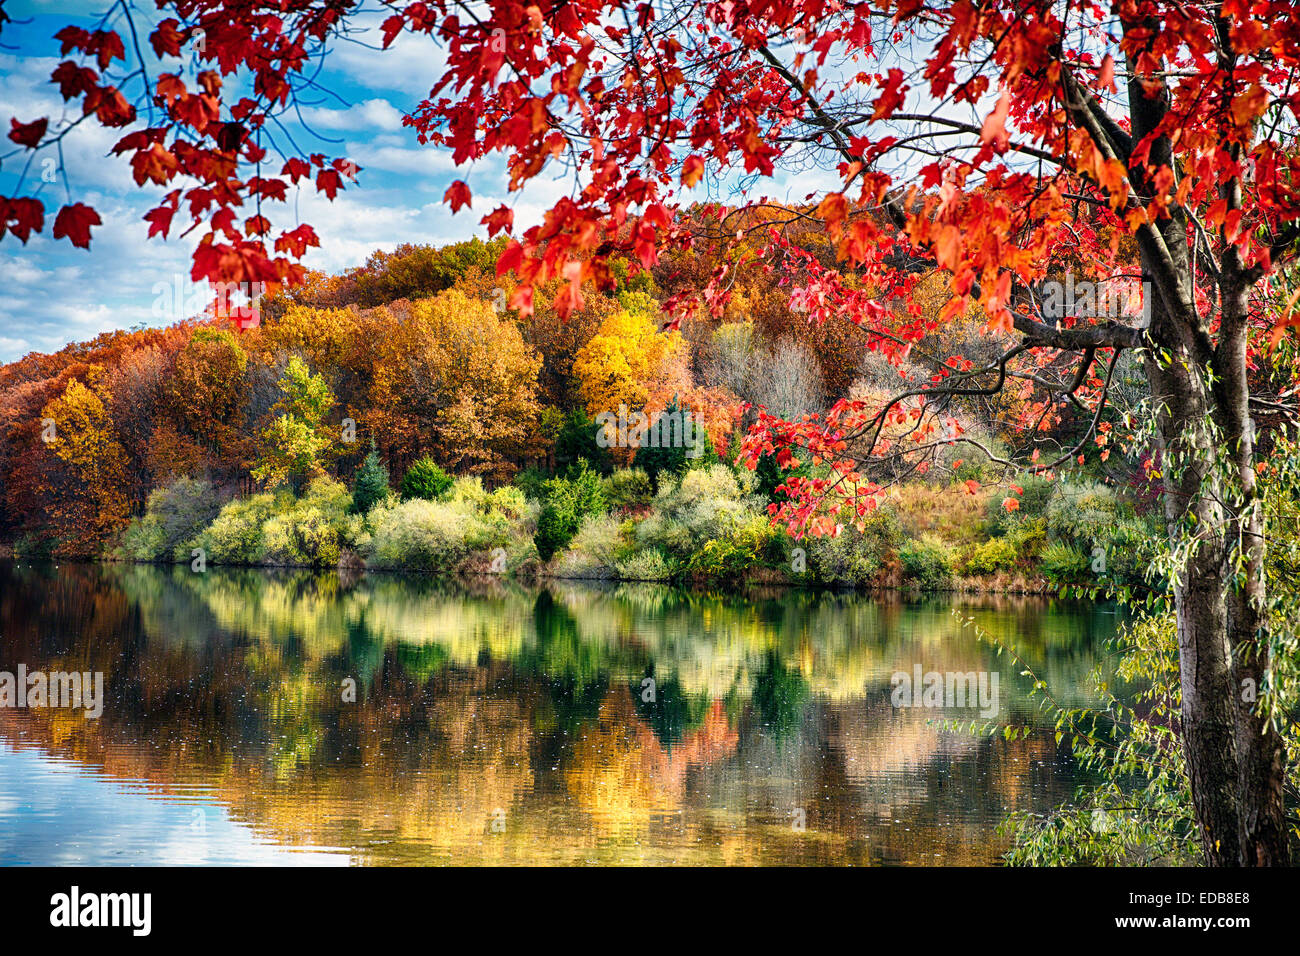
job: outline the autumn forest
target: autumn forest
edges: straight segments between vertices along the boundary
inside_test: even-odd
[[[310,818],[311,850],[360,862],[743,862],[1282,867],[1300,853],[1300,361],[1300,22],[1291,3],[747,0],[382,1],[162,0],[147,13],[124,1],[46,32],[39,96],[18,97],[0,162],[0,237],[16,291],[34,275],[71,275],[140,242],[116,268],[153,289],[122,306],[76,304],[77,289],[28,295],[23,308],[58,331],[0,336],[17,358],[0,368],[0,604],[29,658],[101,665],[123,709],[83,736],[62,720],[0,725],[0,824],[6,759],[136,768],[152,787],[199,779],[234,822],[221,853],[289,852],[296,816]],[[162,726],[212,749],[192,764],[148,756]],[[447,786],[411,787],[383,750],[394,740],[405,761]],[[41,628],[80,619],[96,634],[62,646]],[[178,250],[188,276],[170,276],[141,250]],[[15,822],[41,834],[41,812]]]

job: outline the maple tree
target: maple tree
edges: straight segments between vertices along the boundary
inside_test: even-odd
[[[378,331],[379,345],[364,423],[377,435],[389,461],[403,469],[426,448],[440,465],[461,472],[497,477],[511,473],[511,465],[531,456],[537,442],[537,374],[541,364],[510,319],[497,314],[490,303],[471,299],[455,288],[409,306],[409,314],[397,302]]]
[[[1286,862],[1281,740],[1268,709],[1243,700],[1242,684],[1268,688],[1270,644],[1257,446],[1294,417],[1290,374],[1270,370],[1266,349],[1299,325],[1293,272],[1300,229],[1295,142],[1300,24],[1285,0],[1054,2],[922,0],[730,0],[685,6],[658,0],[420,1],[394,3],[382,29],[385,47],[404,31],[433,35],[446,49],[445,70],[407,121],[422,141],[449,149],[457,165],[503,154],[513,189],[567,166],[575,187],[507,245],[497,269],[517,276],[510,305],[527,315],[536,286],[561,279],[553,306],[563,316],[582,306],[584,282],[610,289],[616,259],[650,270],[670,251],[760,238],[754,254],[783,277],[792,309],[817,322],[848,320],[861,329],[866,348],[927,368],[881,404],[842,400],[824,417],[792,423],[761,415],[744,448],[751,463],[774,452],[783,465],[807,457],[833,466],[829,478],[793,479],[774,516],[797,532],[832,533],[844,520],[861,521],[879,493],[870,465],[887,461],[893,475],[925,471],[939,449],[967,443],[1002,464],[1050,472],[1116,440],[1103,413],[1113,372],[1125,350],[1140,354],[1148,387],[1148,442],[1179,567],[1171,593],[1181,633],[1182,737],[1205,854],[1214,865]],[[260,0],[167,0],[148,41],[160,59],[195,53],[202,69],[137,76],[163,119],[144,117],[108,75],[127,56],[126,29],[64,29],[54,83],[101,125],[126,131],[114,151],[127,157],[137,180],[175,187],[147,217],[150,235],[198,229],[193,276],[283,283],[303,277],[296,257],[318,241],[309,225],[270,223],[291,185],[306,183],[332,198],[356,172],[344,159],[291,155],[271,164],[265,130],[356,7],[346,0],[314,4]],[[1094,281],[1139,276],[1149,285],[1145,317],[1044,314],[1040,285],[1070,269]],[[681,189],[763,179],[812,164],[831,174],[831,184],[777,215],[737,220],[737,210],[770,206],[751,188],[732,205],[706,204],[680,217]],[[1024,444],[1006,458],[964,433],[949,411],[965,396],[994,394],[1014,382]],[[921,340],[976,308],[999,349],[990,361],[927,352]],[[668,301],[675,314],[726,308],[732,262],[723,254],[707,280]],[[0,229],[24,242],[45,227],[41,201],[20,191],[0,205]],[[68,133],[38,118],[15,117],[8,138],[23,150],[50,149]],[[76,201],[57,211],[52,234],[88,244],[99,215]],[[1084,424],[1075,444],[1041,450],[1042,425],[1079,408]],[[948,278],[950,301],[934,315],[911,295],[936,270]],[[834,259],[801,244],[796,227],[813,220],[832,240]],[[491,237],[513,232],[513,210],[502,204],[481,217]],[[446,191],[451,210],[475,207],[470,185],[459,178]]]
[[[667,249],[652,269],[658,288],[669,297],[695,294],[713,284],[713,308],[691,316],[682,326],[683,333],[692,338],[696,330],[713,332],[720,322],[749,321],[769,339],[788,337],[809,346],[816,356],[829,391],[839,396],[847,392],[862,362],[866,336],[862,329],[849,322],[813,322],[807,312],[791,309],[791,274],[774,267],[772,256],[764,254],[771,242],[763,225],[779,225],[784,236],[827,268],[835,263],[835,248],[820,222],[802,217],[800,209],[770,202],[760,208],[744,207],[727,214],[728,225],[743,233],[742,238],[716,230],[710,208],[698,206],[679,211],[676,219],[697,235],[690,247]]]

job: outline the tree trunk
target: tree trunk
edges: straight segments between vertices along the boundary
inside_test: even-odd
[[[1205,484],[1212,480],[1203,459],[1208,452],[1208,397],[1193,362],[1163,362],[1151,354],[1146,361],[1148,379],[1156,409],[1164,488],[1165,516],[1170,528],[1171,544],[1177,545],[1178,528],[1192,515],[1197,529],[1208,531],[1176,577],[1173,592],[1179,650],[1181,698],[1181,736],[1204,853],[1210,866],[1233,866],[1239,859],[1237,720],[1235,684],[1227,635],[1227,613],[1224,600],[1222,514]],[[1153,308],[1153,332],[1164,324],[1158,308]]]
[[[1233,250],[1224,255],[1220,280],[1220,342],[1216,349],[1195,301],[1195,272],[1188,246],[1189,224],[1183,210],[1173,205],[1168,218],[1139,229],[1137,239],[1145,275],[1152,279],[1146,372],[1155,415],[1170,544],[1176,549],[1190,537],[1194,545],[1172,582],[1179,648],[1182,743],[1203,850],[1210,866],[1286,865],[1288,850],[1283,814],[1284,751],[1280,737],[1243,697],[1243,681],[1261,690],[1268,665],[1263,525],[1255,482],[1253,440],[1246,365],[1248,297],[1253,281]],[[1168,90],[1145,87],[1135,73],[1128,89],[1133,141],[1138,142],[1156,129],[1169,107]],[[1150,148],[1149,163],[1176,168],[1168,137],[1158,137]],[[1216,458],[1226,452],[1232,463],[1230,481],[1215,469]],[[1230,206],[1241,204],[1239,185],[1224,197]]]
[[[1285,748],[1279,733],[1265,714],[1257,714],[1257,696],[1263,691],[1270,664],[1269,627],[1266,597],[1264,521],[1254,465],[1255,426],[1249,412],[1249,386],[1246,367],[1250,281],[1235,247],[1230,247],[1222,262],[1220,342],[1214,363],[1221,376],[1215,384],[1216,420],[1224,438],[1224,451],[1230,458],[1235,486],[1221,496],[1230,512],[1227,540],[1238,544],[1225,555],[1225,572],[1231,585],[1225,597],[1227,635],[1235,669],[1233,684],[1238,752],[1239,834],[1240,863],[1245,866],[1288,865],[1288,844],[1284,815]],[[1225,197],[1234,208],[1240,205],[1240,187],[1233,185]]]

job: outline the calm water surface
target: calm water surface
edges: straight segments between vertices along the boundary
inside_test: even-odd
[[[961,627],[953,608],[1017,647],[1062,702],[1082,703],[1118,621],[1111,607],[1017,598],[906,600],[796,591],[733,597],[642,585],[603,589],[562,583],[540,591],[493,583],[453,587],[422,577],[213,570],[0,564],[0,670],[103,672],[106,702],[99,720],[79,710],[0,708],[0,864],[480,864],[593,863],[938,865],[995,863],[1006,845],[995,827],[1011,809],[1047,809],[1069,798],[1082,777],[1046,727],[1019,741],[945,730],[945,719],[981,720],[974,710],[898,709],[891,704],[890,675],[901,670],[999,673],[999,720],[1023,724],[1042,720],[1019,668]]]

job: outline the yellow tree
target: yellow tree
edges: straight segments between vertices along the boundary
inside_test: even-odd
[[[651,313],[641,309],[614,312],[603,320],[597,332],[575,357],[573,370],[578,383],[579,396],[592,418],[604,412],[617,413],[621,405],[633,410],[643,408],[653,391],[662,391],[664,386],[679,381],[683,387],[689,387],[684,341],[678,332],[662,333],[658,329]]]
[[[599,420],[602,415],[618,416],[623,408],[628,413],[645,410],[648,414],[661,409],[674,396],[692,389],[687,346],[680,332],[659,332],[653,300],[642,293],[621,296],[625,308],[606,317],[595,334],[577,354],[573,366],[579,397],[591,417]],[[615,458],[625,462],[630,461],[636,449],[623,448],[615,452]],[[606,429],[619,427],[607,421]],[[610,434],[611,445],[617,444]]]
[[[47,471],[44,491],[50,503],[48,513],[58,541],[57,549],[65,552],[88,553],[108,541],[125,526],[129,518],[129,507],[126,494],[127,457],[97,387],[102,377],[102,369],[92,366],[89,377],[93,388],[74,378],[69,381],[63,394],[49,401],[42,410],[43,425],[42,436],[59,464]]]
[[[350,367],[354,360],[353,353],[362,347],[359,341],[363,336],[363,322],[359,312],[350,308],[319,308],[291,303],[278,318],[266,320],[254,335],[263,353],[263,361],[270,364],[280,352],[301,354],[316,369]]]
[[[515,323],[488,303],[453,289],[410,305],[406,317],[397,308],[377,310],[376,346],[378,350],[367,418],[378,440],[398,466],[427,453],[449,471],[506,479],[518,464],[539,451],[538,357],[525,343]]]

